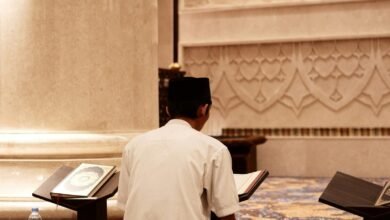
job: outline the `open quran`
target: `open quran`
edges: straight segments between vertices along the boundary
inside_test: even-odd
[[[51,197],[62,198],[67,198],[88,197],[93,196],[110,178],[116,171],[115,166],[104,165],[84,163],[82,163],[71,172],[51,190],[50,195]]]
[[[266,178],[269,174],[270,173],[266,170],[259,170],[257,171],[244,174],[234,174],[234,176],[236,187],[238,194],[240,202],[241,201],[247,200],[256,190]]]

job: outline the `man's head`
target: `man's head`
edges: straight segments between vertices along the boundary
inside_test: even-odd
[[[168,92],[168,111],[171,118],[182,118],[194,120],[199,120],[204,123],[202,125],[207,121],[208,117],[209,110],[212,102],[211,99],[210,87],[208,78],[182,77],[184,78],[179,78],[170,80]]]

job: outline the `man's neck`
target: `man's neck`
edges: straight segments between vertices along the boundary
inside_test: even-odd
[[[186,117],[177,117],[174,119],[178,119],[183,120],[190,124],[193,129],[200,131],[202,129],[203,125],[203,123],[202,125],[199,119],[194,119]]]

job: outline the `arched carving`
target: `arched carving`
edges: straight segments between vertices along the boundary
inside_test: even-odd
[[[292,111],[298,118],[304,109],[309,108],[315,102],[321,103],[325,108],[336,113],[356,103],[360,103],[363,108],[369,108],[377,118],[383,109],[390,103],[390,38],[374,39],[336,40],[289,43],[279,43],[221,46],[185,47],[183,57],[185,69],[190,75],[210,77],[212,86],[214,100],[216,100],[215,107],[223,115],[228,115],[231,109],[241,104],[245,104],[260,114],[265,111],[271,109],[277,104],[281,104]]]

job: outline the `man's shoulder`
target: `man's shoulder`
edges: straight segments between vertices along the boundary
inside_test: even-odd
[[[141,142],[145,140],[150,140],[151,137],[156,136],[156,135],[158,132],[160,128],[156,128],[158,129],[154,129],[140,133],[136,135],[130,140],[129,141],[127,145],[129,145]]]
[[[227,148],[222,142],[215,138],[209,135],[205,134],[201,132],[198,132],[199,138],[203,140],[204,142],[213,147],[217,150],[223,149]]]

